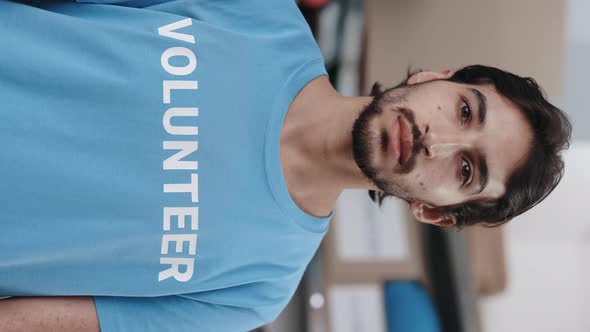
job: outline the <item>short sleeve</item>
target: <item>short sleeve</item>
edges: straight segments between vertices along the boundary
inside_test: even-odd
[[[252,330],[267,323],[254,309],[208,303],[175,295],[159,297],[126,297],[94,296],[95,303],[101,332],[164,332],[168,331],[181,332],[238,332]]]
[[[110,4],[131,7],[141,8],[159,4],[173,1],[175,0],[73,0],[76,2],[81,3],[104,4]]]

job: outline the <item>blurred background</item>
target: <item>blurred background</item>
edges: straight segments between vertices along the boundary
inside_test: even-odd
[[[380,208],[369,199],[366,191],[347,191],[340,196],[328,234],[315,258],[311,262],[293,299],[277,320],[258,330],[266,332],[357,332],[362,331],[389,332],[472,331],[477,332],[548,331],[588,332],[590,328],[590,194],[590,111],[587,106],[590,71],[590,1],[584,0],[364,0],[299,0],[298,4],[321,48],[332,83],[344,95],[368,95],[373,82],[378,81],[388,88],[405,79],[408,68],[431,70],[454,69],[471,64],[490,65],[536,79],[553,103],[567,112],[574,126],[572,146],[565,154],[566,170],[561,184],[543,203],[500,228],[475,227],[458,232],[420,224],[411,219],[404,202],[389,200]]]

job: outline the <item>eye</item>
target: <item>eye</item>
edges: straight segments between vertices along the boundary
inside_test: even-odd
[[[464,100],[461,106],[460,111],[461,123],[462,125],[469,121],[471,118],[471,110],[469,104]]]
[[[471,181],[470,180],[472,175],[472,169],[469,163],[466,159],[462,158],[461,169],[460,173],[463,180],[462,185],[464,185]]]

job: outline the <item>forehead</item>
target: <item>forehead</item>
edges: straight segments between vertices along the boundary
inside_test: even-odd
[[[505,185],[512,173],[526,161],[530,150],[533,134],[531,127],[523,113],[515,103],[498,93],[492,85],[471,85],[461,84],[459,89],[463,91],[475,89],[482,93],[485,99],[487,109],[485,122],[478,130],[475,146],[486,158],[489,174],[489,182],[487,188],[477,197],[500,197],[505,191]],[[476,118],[478,105],[474,105],[474,114]],[[469,98],[474,99],[473,94]]]

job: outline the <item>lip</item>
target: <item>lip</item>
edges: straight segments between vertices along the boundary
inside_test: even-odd
[[[410,157],[413,140],[411,131],[409,125],[400,117],[399,121],[400,125],[399,135],[400,151],[400,164],[406,163]]]
[[[398,163],[401,157],[401,121],[399,116],[394,119],[390,130],[389,141],[389,149],[392,154],[397,156]]]

